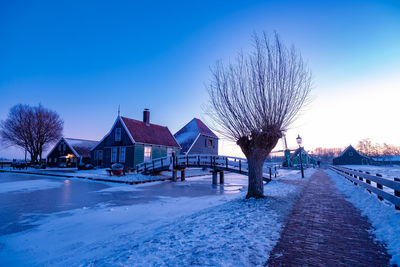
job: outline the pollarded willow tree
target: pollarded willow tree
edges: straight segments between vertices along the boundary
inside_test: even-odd
[[[236,142],[240,147],[248,161],[248,192],[246,198],[264,198],[263,183],[263,165],[267,157],[284,133],[296,118],[304,105],[309,101],[312,79],[311,73],[301,56],[294,47],[289,48],[284,45],[276,33],[271,39],[264,32],[261,36],[255,34],[253,38],[254,50],[246,54],[240,53],[235,62],[225,65],[219,61],[212,70],[212,78],[208,87],[210,102],[207,111],[216,126],[216,130],[225,137]]]

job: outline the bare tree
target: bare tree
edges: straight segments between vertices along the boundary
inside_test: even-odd
[[[296,118],[303,105],[308,102],[311,89],[311,73],[300,55],[294,47],[288,48],[283,44],[277,34],[270,38],[264,33],[260,36],[255,34],[253,38],[254,44],[254,50],[246,55],[239,53],[236,62],[226,65],[218,61],[212,71],[212,78],[208,88],[210,99],[210,103],[207,111],[216,126],[216,130],[225,137],[236,142],[241,148],[248,161],[248,192],[246,198],[254,197],[259,198],[264,198],[262,172],[264,162],[271,151],[276,145],[283,133]]]
[[[57,113],[54,111],[47,109],[40,105],[32,107],[28,105],[19,104],[12,107],[9,112],[7,119],[0,123],[0,136],[3,143],[10,146],[16,146],[25,150],[30,154],[32,162],[37,162],[42,160],[42,152],[50,144],[56,141],[61,137],[63,128],[63,122]]]

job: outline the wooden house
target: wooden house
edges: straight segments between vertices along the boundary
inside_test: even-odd
[[[372,162],[371,158],[361,154],[355,148],[350,145],[339,155],[339,156],[333,159],[333,165],[366,165],[371,163]]]
[[[49,167],[77,167],[79,163],[90,163],[90,150],[99,142],[97,141],[87,140],[70,138],[66,138],[62,137],[56,144],[48,154],[47,157],[47,163]]]
[[[218,138],[200,119],[194,118],[174,135],[179,144],[182,148],[181,153],[186,154],[213,154],[218,155]]]
[[[128,169],[135,169],[136,165],[153,159],[172,155],[172,153],[178,154],[180,150],[179,145],[167,127],[162,126],[150,123],[150,111],[146,108],[143,113],[143,121],[133,119],[121,116],[118,116],[110,130],[104,137],[91,151],[93,164],[100,167],[109,167],[114,163],[121,163]]]
[[[303,147],[301,148],[296,149],[292,155],[290,155],[290,162],[291,166],[301,164],[301,162],[304,164],[317,164],[317,163],[316,159],[305,151]]]

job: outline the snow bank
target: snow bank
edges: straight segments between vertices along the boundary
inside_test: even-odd
[[[265,188],[266,199],[258,200],[244,200],[245,192],[201,197],[163,197],[158,200],[136,205],[112,207],[103,204],[93,208],[86,208],[51,214],[37,222],[38,226],[27,231],[1,236],[0,266],[18,266],[23,265],[40,266],[47,265],[56,266],[101,265],[108,266],[122,265],[149,266],[160,265],[185,266],[189,265],[236,266],[247,266],[262,265],[268,260],[269,254],[279,238],[286,217],[299,191],[299,187],[273,180]],[[117,186],[113,190],[126,190]]]
[[[1,183],[0,186],[0,193],[17,192],[24,192],[24,193],[38,190],[42,190],[59,187],[63,185],[63,183],[61,182],[45,180],[30,180],[26,181],[21,181],[9,182]]]
[[[367,216],[375,229],[372,232],[376,235],[377,239],[387,245],[388,252],[392,257],[391,263],[394,264],[400,265],[400,212],[395,210],[394,206],[392,204],[385,201],[379,201],[375,195],[369,193],[362,187],[353,185],[342,176],[328,169],[327,173],[331,178],[339,191],[347,196],[347,200],[351,202],[356,207],[361,210],[363,216]]]

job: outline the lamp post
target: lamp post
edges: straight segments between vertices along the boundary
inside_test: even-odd
[[[302,149],[301,147],[302,139],[298,134],[298,138],[297,136],[296,140],[299,146],[300,150],[300,155],[301,171],[301,175],[303,179],[304,177],[304,171],[302,163]]]

